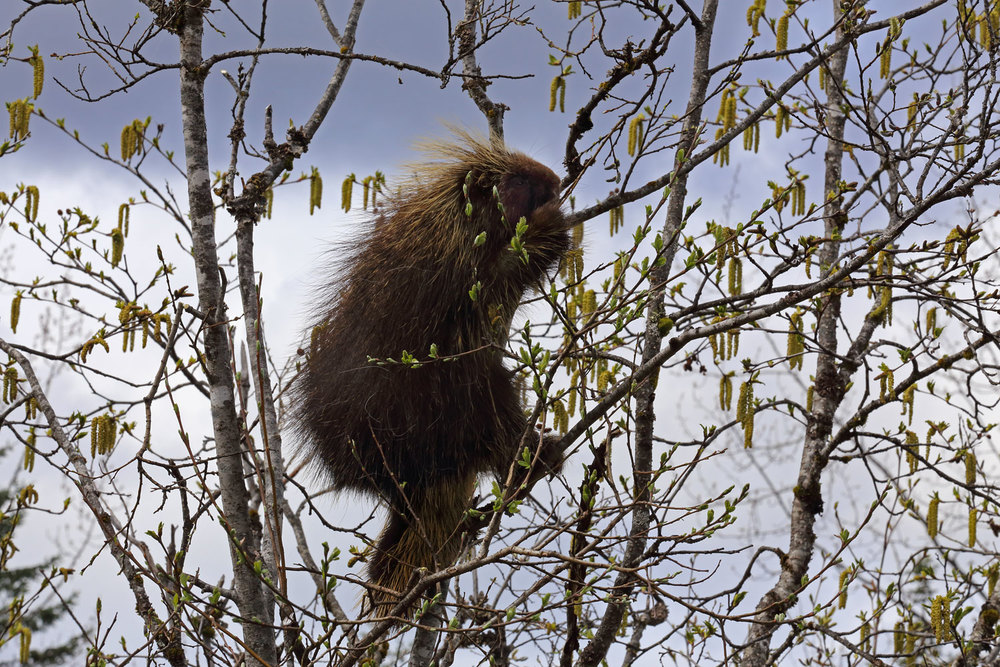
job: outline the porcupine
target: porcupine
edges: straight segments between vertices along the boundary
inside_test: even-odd
[[[498,143],[457,131],[456,140],[425,145],[429,157],[387,202],[368,233],[355,241],[319,312],[310,348],[293,392],[294,417],[300,434],[336,488],[374,496],[389,506],[388,518],[368,562],[369,608],[385,614],[413,582],[418,567],[433,571],[455,563],[461,543],[461,529],[479,474],[491,472],[504,480],[529,426],[513,374],[504,364],[503,351],[513,316],[525,292],[541,281],[571,245],[559,201],[559,179],[549,168]],[[562,453],[554,451],[554,439],[531,434],[528,445],[543,443],[538,462],[550,472],[558,470]],[[527,255],[511,247],[521,218],[528,224],[518,239]],[[400,363],[406,352],[418,362]]]

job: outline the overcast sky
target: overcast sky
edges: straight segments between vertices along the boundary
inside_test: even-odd
[[[324,252],[360,228],[365,215],[356,209],[346,216],[339,208],[340,182],[350,172],[362,177],[380,169],[392,180],[402,164],[415,158],[413,143],[422,138],[447,135],[444,123],[456,123],[485,133],[486,124],[456,78],[442,91],[440,80],[371,63],[355,62],[336,105],[294,173],[318,167],[326,182],[323,208],[309,217],[307,184],[284,187],[275,192],[275,218],[261,222],[257,232],[257,267],[263,274],[264,317],[273,354],[280,361],[293,353],[306,322],[312,286],[325,282]],[[81,104],[55,83],[77,90],[79,72],[94,95],[119,84],[96,58],[46,58],[46,89],[37,104],[49,118],[62,118],[94,147],[106,142],[116,154],[121,128],[135,118],[152,117],[152,125],[164,124],[163,147],[183,157],[177,71],[173,69],[155,74],[109,102]],[[140,185],[119,167],[97,161],[56,128],[34,118],[31,139],[19,153],[0,158],[0,190],[10,190],[17,181],[37,184],[41,191],[41,216],[54,217],[55,209],[76,206],[105,220],[114,220],[120,203],[138,195]],[[493,100],[507,104],[506,141],[560,172],[569,114],[549,113],[549,82],[557,70],[547,63],[552,50],[532,26],[506,32],[478,54],[484,74],[502,74],[533,79],[495,82],[488,90]],[[361,20],[355,50],[439,70],[447,58],[445,13],[438,1],[368,0]],[[336,62],[332,60],[276,54],[260,64],[246,117],[248,141],[259,148],[263,130],[263,108],[272,105],[276,132],[305,121],[322,92]],[[765,182],[776,171],[783,173],[784,152],[752,154],[733,149],[733,168],[722,173],[703,168],[694,173],[690,191],[706,200],[695,221],[701,230],[707,219],[733,225],[768,192]],[[335,48],[317,15],[314,0],[284,0],[270,3],[269,45]],[[77,51],[76,34],[82,30],[72,7],[44,7],[17,27],[13,55],[24,58],[28,45],[42,44],[42,53]],[[229,153],[228,134],[234,92],[219,70],[237,71],[238,61],[231,61],[209,74],[207,92],[212,169],[226,169]],[[87,600],[99,593],[120,598],[122,633],[139,636],[124,590],[115,590],[115,566],[104,553],[94,563],[92,576],[80,580]],[[744,44],[746,2],[725,1],[713,53],[716,60],[737,55]],[[98,23],[120,36],[138,12],[138,26],[148,24],[148,12],[137,2],[94,0],[88,3]],[[626,231],[611,239],[603,216],[586,231],[587,262],[606,260],[615,248],[626,246],[639,217],[627,221]],[[207,33],[206,52],[251,48],[254,44],[223,8],[212,18],[220,31]],[[132,232],[155,238],[183,261],[172,240],[178,228],[150,208],[137,208],[132,215]],[[531,17],[554,38],[565,38],[566,5],[539,0]],[[6,101],[30,92],[30,71],[18,62],[0,69],[0,89]],[[680,74],[671,85],[678,110],[686,103],[689,31],[682,32],[672,49]],[[601,69],[569,79],[566,108],[572,110],[604,75]],[[592,170],[576,192],[579,203],[590,203],[613,188],[600,169]],[[185,196],[182,179],[163,161],[149,160],[149,176],[158,183],[169,181],[182,203]],[[719,378],[691,375],[688,388],[664,387],[662,401],[697,395]],[[675,438],[700,430],[710,408],[688,404],[692,409],[676,427]],[[186,415],[186,426],[200,437],[210,432],[205,401]],[[161,35],[147,56],[169,64],[176,60],[174,39]],[[36,542],[75,535],[65,524],[51,523],[37,529]],[[643,163],[638,178],[666,172],[666,152]],[[15,0],[1,0],[0,28],[24,7]],[[646,34],[643,26],[623,23],[609,41]],[[58,388],[67,403],[90,398],[85,387]],[[6,310],[11,294],[0,293],[0,332],[9,335]],[[37,260],[19,252],[13,259],[15,271],[31,270]],[[336,24],[343,27],[345,2],[328,0]],[[221,212],[218,224],[220,238],[232,232],[231,220]],[[753,452],[739,453],[737,466],[753,467]],[[459,19],[462,2],[448,1],[453,25]],[[242,158],[243,175],[249,175],[261,164]],[[131,260],[156,262],[151,243],[146,255]],[[23,323],[41,315],[26,306]],[[160,422],[172,435],[177,426],[164,417]],[[234,7],[257,6],[257,2],[231,0]],[[794,456],[774,463],[794,469]],[[732,479],[706,481],[724,489]],[[13,240],[0,228],[0,246]],[[207,555],[219,545],[197,544]],[[181,273],[191,280],[191,266],[181,266]],[[142,516],[154,524],[158,519],[152,513]],[[869,3],[874,9],[896,3]]]

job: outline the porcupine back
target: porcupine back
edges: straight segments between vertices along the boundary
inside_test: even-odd
[[[479,474],[489,471],[506,474],[527,424],[511,372],[504,367],[502,352],[511,320],[524,293],[549,271],[570,245],[558,202],[558,178],[548,168],[521,154],[459,132],[456,142],[425,145],[430,161],[410,167],[414,175],[391,196],[370,230],[355,243],[318,314],[311,347],[293,392],[294,423],[337,489],[358,491],[384,500],[391,512],[368,568],[375,586],[402,594],[416,568],[437,569],[451,564],[457,556],[457,533]],[[517,221],[523,216],[529,224],[522,237],[529,261],[509,249]],[[383,360],[400,360],[404,350],[422,362],[418,368]],[[427,360],[433,343],[443,360]],[[374,594],[377,606],[394,597]],[[481,284],[475,301],[469,294],[475,284]],[[481,232],[487,232],[483,244],[474,243]]]

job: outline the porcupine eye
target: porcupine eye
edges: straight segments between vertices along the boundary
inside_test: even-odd
[[[530,217],[531,213],[542,204],[545,203],[541,193],[536,186],[540,184],[531,182],[524,174],[513,174],[506,179],[502,193],[505,212],[508,223],[515,224],[522,217]]]

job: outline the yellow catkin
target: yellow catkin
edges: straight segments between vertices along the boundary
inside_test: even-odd
[[[372,191],[371,204],[374,210],[377,204],[377,195],[382,192],[382,188],[385,184],[386,180],[384,174],[380,171],[376,170],[373,181],[373,187]]]
[[[35,460],[35,451],[33,447],[33,443],[29,442],[26,446],[23,466],[26,471],[31,472],[33,471]]]
[[[560,433],[565,433],[568,428],[568,424],[569,418],[566,409],[561,400],[555,402],[553,406],[553,419],[552,426]]]
[[[25,217],[28,222],[34,222],[37,220],[40,195],[38,187],[34,185],[26,186],[25,193]]]
[[[727,373],[722,375],[720,379],[720,388],[719,392],[720,408],[727,411],[732,409],[732,401],[733,389],[731,375]]]
[[[906,639],[905,625],[901,620],[894,625],[893,648],[895,654],[904,654]]]
[[[606,370],[599,374],[597,381],[597,388],[600,393],[606,392],[609,387],[613,385],[614,381],[614,375],[610,370]]]
[[[965,457],[965,481],[967,486],[973,486],[976,482],[976,472],[977,462],[975,454],[971,450],[966,452]]]
[[[987,572],[987,594],[991,596],[993,595],[997,583],[1000,578],[1000,567],[996,562],[990,566]]]
[[[20,310],[23,294],[20,290],[15,295],[11,303],[10,324],[12,332],[16,333],[17,326],[19,322]]]
[[[935,634],[935,640],[940,643],[949,639],[951,634],[950,627],[951,618],[950,605],[950,599],[946,596],[942,595],[937,597],[932,601],[931,614],[931,621]]]
[[[977,517],[978,513],[975,507],[969,507],[968,528],[968,544],[970,548],[975,547],[977,540]]]
[[[117,267],[122,260],[124,247],[124,235],[122,230],[120,227],[116,227],[111,233],[112,248],[111,257],[111,263],[113,267]]]
[[[100,416],[98,423],[98,440],[97,453],[103,455],[107,449],[108,431],[109,433],[107,416]]]
[[[756,37],[760,35],[759,28],[759,21],[764,16],[766,9],[766,0],[754,0],[747,11],[747,24],[752,28],[753,36]]]
[[[311,216],[315,209],[321,208],[322,203],[323,183],[319,171],[314,167],[310,179],[310,198],[309,202],[310,212]]]
[[[10,130],[9,135],[11,139],[23,139],[29,134],[30,117],[33,111],[33,105],[26,100],[16,100],[8,104],[10,119]]]
[[[96,417],[91,420],[90,446],[91,458],[96,457],[98,449],[99,431],[99,417]]]
[[[754,418],[755,412],[751,409],[743,423],[744,435],[744,447],[747,449],[752,448],[754,431]]]
[[[968,39],[967,31],[970,14],[964,0],[958,0],[957,7],[958,19],[956,27],[957,34],[960,41],[964,41]]]
[[[591,381],[596,383],[598,377],[607,370],[607,359],[601,359],[592,367],[591,372]]]
[[[128,203],[124,203],[120,205],[118,213],[118,227],[123,230],[124,236],[128,237],[130,217],[130,207]]]
[[[786,108],[782,105],[778,103],[775,113],[775,130],[776,138],[780,138],[784,130],[785,122],[785,118],[787,114]]]
[[[847,581],[850,573],[850,569],[844,569],[840,575],[838,591],[839,589],[838,609],[845,609],[848,599]]]
[[[91,426],[91,452],[92,456],[109,454],[113,451],[115,442],[117,435],[117,424],[113,416],[109,414],[98,416],[92,419]]]
[[[900,36],[902,27],[902,23],[897,15],[889,18],[890,22],[889,39],[894,41],[896,39]]]
[[[938,509],[940,500],[936,493],[931,500],[927,512],[927,528],[928,534],[932,539],[936,537],[938,530]]]
[[[738,352],[739,349],[740,329],[732,329],[726,332],[727,354],[727,359],[732,359]]]
[[[30,649],[32,633],[28,627],[21,625],[18,630],[20,635],[19,657],[21,664],[28,664],[30,660]]]
[[[909,420],[908,425],[912,425],[914,400],[916,385],[912,383],[903,393],[901,398],[902,408],[901,414],[905,414],[909,413]]]
[[[5,403],[10,403],[14,401],[16,397],[17,385],[17,370],[14,366],[5,370],[3,376],[3,389],[2,398]]]
[[[754,421],[755,411],[753,386],[751,382],[745,382],[741,384],[739,395],[737,402],[737,419],[740,421],[744,431],[744,448],[751,448],[754,428]]]
[[[581,382],[585,381],[585,375],[582,375],[579,369],[574,371],[570,379],[570,386],[576,388],[580,386]],[[582,394],[578,402],[579,406],[579,416],[584,417],[586,413],[585,400],[584,402]],[[570,414],[574,414],[574,410],[569,410]],[[572,404],[572,398],[575,397],[575,392],[571,398],[571,406]]]
[[[742,263],[739,257],[731,257],[729,261],[728,271],[729,281],[728,287],[730,296],[736,296],[742,293]]]
[[[915,129],[917,117],[920,105],[919,99],[915,93],[913,99],[907,107],[907,129],[911,130]]]
[[[21,137],[26,137],[29,133],[30,129],[29,125],[31,116],[35,107],[26,101],[21,101],[18,105],[18,132]]]
[[[789,13],[785,12],[778,21],[776,31],[776,49],[778,52],[787,50],[788,46]]]
[[[880,78],[885,79],[889,79],[891,72],[891,61],[892,49],[891,42],[887,41],[883,46],[880,55]]]
[[[942,622],[942,617],[940,599],[940,595],[931,599],[930,619],[931,625],[935,635],[935,640],[939,642],[941,641],[942,631],[941,632]]]
[[[144,148],[144,135],[146,128],[146,124],[140,120],[136,119],[130,124],[125,126],[121,133],[120,147],[122,160],[127,161],[134,156],[143,152]]]
[[[810,385],[807,390],[806,408],[807,412],[812,413],[814,404],[814,385]]]
[[[757,153],[759,149],[760,137],[760,124],[758,122],[747,127],[743,134],[743,146],[744,150]]]
[[[577,249],[572,249],[567,252],[561,265],[560,273],[566,283],[572,283],[574,279],[574,254]]]
[[[730,144],[727,143],[721,147],[713,158],[713,160],[718,157],[718,163],[720,167],[724,167],[730,165]],[[720,129],[717,138],[721,137],[722,130]]]
[[[145,150],[145,146],[144,141],[146,128],[147,128],[149,120],[148,117],[146,123],[138,119],[133,121],[133,125],[136,138],[136,153],[141,155]]]
[[[716,119],[721,125],[723,130],[728,129],[727,122],[729,107],[729,101],[733,94],[732,89],[728,88],[721,93],[720,104]],[[722,133],[717,133],[717,139]]]
[[[265,210],[264,215],[267,219],[271,219],[272,215],[273,207],[274,193],[273,188],[269,188],[264,192],[265,206]]]
[[[40,95],[43,89],[45,69],[43,57],[38,52],[38,47],[33,48],[33,54],[29,59],[33,72],[33,98],[37,99]]]
[[[797,310],[791,315],[786,348],[786,353],[788,360],[790,369],[794,370],[796,369],[801,370],[803,366],[804,337],[802,333],[802,312]]]
[[[610,234],[613,235],[620,229],[624,221],[624,206],[619,206],[610,210]]]
[[[917,469],[919,465],[919,459],[917,458],[918,446],[918,437],[916,433],[908,429],[905,434],[905,443],[904,448],[906,452],[906,462],[912,475]]]
[[[120,137],[120,151],[122,160],[126,161],[130,159],[134,153],[134,147],[135,143],[133,133],[133,129],[131,124],[130,124],[123,127]]]
[[[581,16],[582,9],[581,4],[582,4],[579,0],[568,2],[568,18],[573,19],[577,18]]]
[[[747,396],[749,385],[745,382],[740,384],[740,389],[737,401],[736,418],[741,421],[744,419],[746,412],[747,400]]]
[[[760,129],[760,123],[754,123],[746,128],[743,133],[743,148],[747,151],[758,152],[759,147]]]
[[[906,636],[905,653],[907,654],[906,663],[907,667],[910,667],[916,664],[916,657],[915,653],[917,636],[916,632],[908,632]]]
[[[355,175],[353,173],[346,177],[342,184],[342,201],[341,208],[346,212],[350,212],[351,205],[353,185],[355,179]]]
[[[165,324],[168,331],[169,331],[171,324],[171,316],[167,313],[163,313],[154,317],[156,326],[155,331],[155,336],[154,336],[157,340],[161,339],[161,334],[160,327],[161,323]]]
[[[629,128],[628,137],[627,151],[630,156],[634,156],[642,144],[645,118],[644,114],[639,114],[631,120]]]
[[[880,365],[883,372],[877,377],[880,381],[880,400],[884,402],[888,401],[892,396],[894,389],[894,372],[884,364]]]
[[[891,287],[885,286],[879,290],[880,298],[880,304],[878,311],[881,317],[881,325],[888,326],[892,324],[892,292]]]
[[[565,80],[561,73],[554,77],[550,85],[550,90],[549,111],[554,112],[561,97],[563,101],[561,111],[564,111]]]
[[[715,235],[717,247],[716,252],[716,269],[720,271],[725,266],[725,262],[728,257],[729,244],[727,235],[730,231],[729,228],[723,228],[715,225],[712,230]]]

